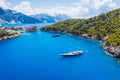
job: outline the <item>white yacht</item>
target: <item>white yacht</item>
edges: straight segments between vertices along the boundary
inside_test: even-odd
[[[63,54],[60,55],[64,56],[75,56],[80,55],[84,52],[81,50],[79,51],[75,51]]]

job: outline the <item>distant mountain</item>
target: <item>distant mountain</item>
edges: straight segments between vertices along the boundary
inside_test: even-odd
[[[32,23],[40,23],[40,21],[34,18],[23,14],[9,9],[6,9],[6,10],[0,7],[0,23],[14,23],[12,24],[17,23],[25,23],[23,24]]]
[[[56,14],[55,17],[56,22],[63,21],[69,19],[71,19],[71,17],[64,14]]]
[[[22,13],[20,13],[16,11],[8,9],[4,9],[0,7],[0,24],[9,23],[14,24],[18,23],[16,24],[21,24],[19,23],[23,24],[27,24],[31,23],[29,24],[34,23],[32,24],[37,23],[53,23],[65,20],[70,19],[70,17],[66,15],[62,14],[57,14],[54,16],[53,16],[46,14],[40,14],[29,16]]]
[[[45,14],[38,14],[36,15],[32,15],[32,17],[37,19],[42,22],[52,23],[55,22],[54,16],[53,18],[52,16]]]
[[[32,17],[37,19],[41,22],[52,23],[62,21],[69,19],[70,19],[72,18],[64,14],[57,14],[53,16],[46,14],[38,14],[36,15],[32,15]]]

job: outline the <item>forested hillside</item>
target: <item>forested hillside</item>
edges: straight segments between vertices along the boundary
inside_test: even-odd
[[[70,33],[74,35],[85,37],[89,39],[102,40],[104,44],[103,47],[103,49],[113,54],[117,55],[117,57],[120,57],[120,9],[118,9],[105,13],[101,14],[88,19],[72,19],[61,22],[59,22],[55,24],[41,28],[41,30],[46,31],[55,31],[59,32]]]
[[[42,27],[42,30],[49,31],[57,31],[71,33],[74,35],[82,36],[83,34],[87,34],[87,36],[91,38],[92,36],[93,38],[93,36],[97,38],[95,39],[103,40],[103,38],[108,37],[104,40],[106,41],[106,45],[116,46],[120,45],[120,9],[118,9],[105,13],[99,15],[88,19],[72,19],[61,22],[59,22],[53,25],[44,27],[43,29]]]

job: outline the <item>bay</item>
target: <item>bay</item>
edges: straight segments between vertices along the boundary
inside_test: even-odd
[[[50,37],[55,33],[53,33],[38,31],[39,32],[34,32],[28,33],[32,35],[24,36],[22,36],[17,38],[1,41],[0,42],[0,80],[120,80],[120,64],[118,63],[117,63],[116,59],[105,54],[103,50],[100,47],[101,42],[91,40],[87,40],[83,38],[79,37],[68,36],[64,34],[57,38]],[[63,57],[59,54],[61,54],[73,51],[78,50],[78,49],[83,50],[83,54],[79,56],[73,57]],[[41,24],[40,27],[42,27]],[[44,24],[47,25],[49,24]]]

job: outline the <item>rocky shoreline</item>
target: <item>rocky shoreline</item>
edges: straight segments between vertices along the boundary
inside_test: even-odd
[[[33,30],[37,30],[36,27],[5,27],[1,26],[0,29],[0,41],[3,40],[15,38],[21,36],[25,36],[28,35],[22,32],[29,30],[27,29],[31,29],[33,32]]]
[[[15,38],[20,36],[20,34],[16,34],[14,35],[1,37],[0,40],[1,42],[3,40]]]
[[[106,51],[111,55],[114,57],[119,58],[120,58],[120,51],[119,47],[106,46],[105,43],[102,43],[101,48],[102,46],[102,49]]]
[[[112,56],[116,58],[120,58],[120,46],[116,47],[108,46],[105,45],[105,41],[107,37],[108,36],[101,37],[103,38],[96,36],[98,35],[94,36],[88,36],[88,34],[83,34],[79,36],[82,37],[90,40],[97,40],[102,41],[101,47],[105,52],[107,55]],[[50,31],[48,32],[53,32],[62,33],[73,36],[77,36],[79,35],[77,35],[70,33],[58,31]],[[43,29],[43,31],[44,31],[44,30]]]
[[[98,38],[97,36],[92,36],[90,37],[86,34],[84,34],[80,37],[83,37],[87,39],[94,40],[98,40],[102,41],[101,47],[105,52],[107,55],[112,56],[116,58],[120,58],[120,46],[116,47],[108,46],[106,46],[105,42],[106,36],[102,38]]]

